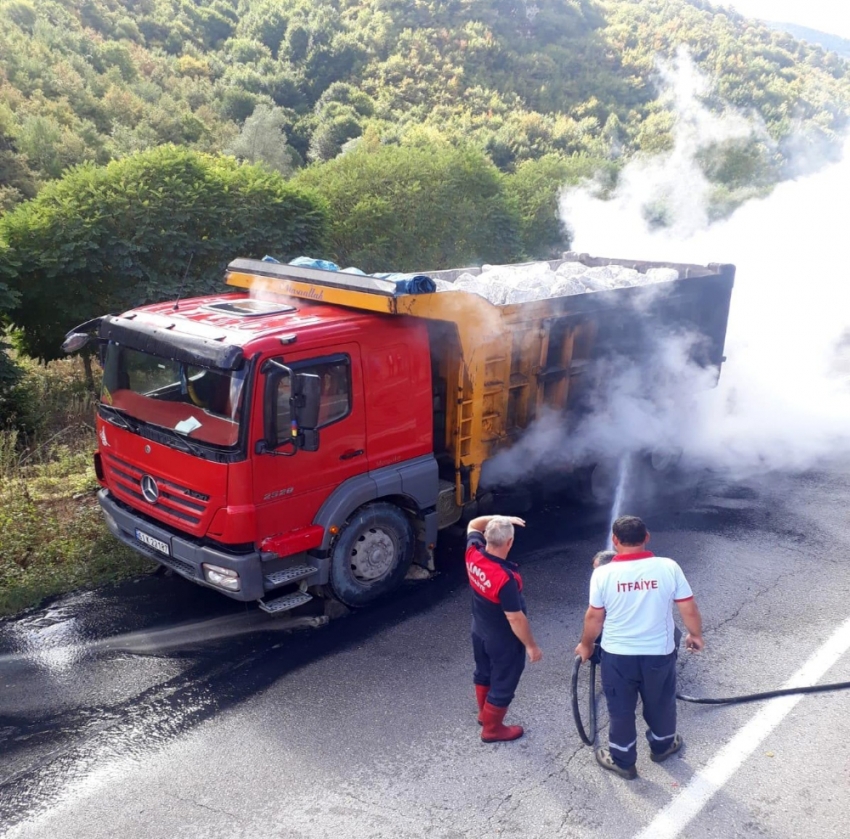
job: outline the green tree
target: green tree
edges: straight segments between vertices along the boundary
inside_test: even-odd
[[[343,145],[348,141],[361,135],[362,129],[359,116],[353,106],[332,102],[325,107],[317,118],[318,123],[311,138],[308,156],[312,161],[329,161],[341,153]]]
[[[20,406],[20,384],[22,380],[22,371],[8,354],[9,346],[4,339],[4,333],[8,324],[7,313],[18,304],[19,298],[6,284],[0,281],[0,374],[0,431],[17,422]]]
[[[260,100],[260,96],[238,87],[227,87],[221,93],[221,108],[226,117],[237,122],[244,122],[253,112]]]
[[[14,117],[10,109],[0,104],[0,214],[25,199],[34,197],[37,191],[36,181],[27,165],[27,157],[19,152],[14,138],[17,128]]]
[[[286,112],[282,109],[259,103],[251,116],[245,122],[240,132],[227,151],[239,159],[251,163],[262,163],[286,176],[290,176],[298,164],[299,157],[293,148],[287,144],[286,130],[289,122]]]
[[[90,164],[78,167],[47,187],[33,200],[19,206],[0,220],[0,278],[16,295],[7,314],[26,353],[44,359],[57,358],[63,334],[78,323],[105,313],[124,310],[148,302],[213,291],[219,287],[224,266],[236,256],[293,255],[320,249],[326,224],[320,203],[267,169],[237,163],[233,158],[211,156],[166,146],[99,167]]]
[[[565,157],[555,154],[550,154],[541,158],[522,162],[514,173],[505,177],[505,191],[516,203],[521,217],[520,232],[524,256],[535,259],[551,257],[570,247],[569,233],[561,221],[559,209],[559,196],[566,186],[576,184],[601,172],[612,174],[615,167],[608,161],[581,156]]]
[[[37,13],[35,7],[30,3],[25,0],[10,0],[0,6],[0,16],[4,17],[29,33],[33,31],[37,18]]]
[[[506,262],[521,256],[518,212],[506,195],[499,172],[482,152],[469,148],[455,148],[444,142],[410,146],[382,146],[364,142],[360,147],[325,164],[315,165],[297,173],[292,183],[312,188],[325,199],[330,215],[330,255],[343,265],[353,265],[367,271],[433,270],[468,264],[475,261]]]
[[[239,33],[262,43],[276,56],[282,40],[286,33],[289,20],[290,10],[283,8],[284,4],[273,0],[261,0],[252,3],[240,20]]]
[[[502,172],[512,173],[525,161],[553,154],[614,159],[669,151],[675,122],[657,84],[657,58],[670,61],[684,44],[713,86],[702,102],[719,113],[729,104],[762,119],[767,135],[762,164],[734,155],[717,169],[720,188],[744,196],[753,184],[730,186],[727,176],[744,181],[765,166],[770,176],[791,177],[798,173],[796,150],[805,144],[819,148],[817,158],[840,152],[850,117],[850,65],[838,57],[703,0],[428,0],[37,0],[0,0],[0,89],[0,103],[14,113],[13,157],[34,176],[34,183],[58,177],[70,165],[89,160],[102,163],[137,149],[172,141],[204,152],[226,149],[259,103],[288,108],[287,142],[304,157],[329,161],[373,124],[387,143],[404,143],[424,126],[436,129],[455,144],[484,148]],[[20,187],[0,183],[0,205],[10,207],[27,195]],[[7,173],[16,168],[6,153],[2,166]]]

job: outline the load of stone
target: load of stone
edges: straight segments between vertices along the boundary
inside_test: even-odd
[[[575,261],[566,261],[553,270],[547,262],[533,263],[519,266],[501,265],[485,265],[479,275],[468,273],[460,274],[454,282],[436,280],[438,292],[457,290],[462,290],[480,295],[495,305],[503,305],[529,302],[543,299],[674,281],[679,279],[679,272],[672,268],[650,268],[644,273],[634,269],[618,265],[590,267]]]

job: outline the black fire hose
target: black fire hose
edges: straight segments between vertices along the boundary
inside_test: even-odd
[[[597,732],[596,705],[596,684],[597,656],[595,655],[589,659],[590,663],[590,679],[588,695],[589,699],[588,718],[590,733],[589,735],[584,727],[579,706],[578,689],[578,678],[582,662],[581,657],[577,655],[573,666],[571,680],[571,701],[574,720],[579,736],[585,744],[592,747],[595,743]]]
[[[584,726],[579,705],[578,688],[578,678],[582,663],[581,656],[576,656],[572,670],[571,683],[571,701],[574,720],[580,738],[586,745],[591,746],[595,744],[597,733],[596,702],[596,682],[597,658],[595,654],[590,660],[590,678],[588,694],[588,730]],[[785,696],[803,694],[811,694],[850,689],[850,682],[835,683],[789,688],[725,698],[699,698],[677,693],[676,699],[694,704],[715,705],[740,704]]]

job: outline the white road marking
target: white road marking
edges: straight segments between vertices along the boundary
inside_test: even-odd
[[[675,839],[699,813],[804,696],[798,695],[769,700],[753,719],[742,728],[738,732],[703,769],[697,772],[676,798],[660,811],[649,825],[637,835],[636,839]],[[814,685],[850,648],[850,619],[847,619],[833,634],[791,678],[783,687],[788,688]]]

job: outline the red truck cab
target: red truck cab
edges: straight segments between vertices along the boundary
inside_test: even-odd
[[[436,538],[437,467],[433,452],[433,415],[429,338],[424,324],[412,318],[393,318],[299,300],[258,300],[246,294],[228,294],[143,307],[102,321],[104,384],[98,418],[100,501],[113,535],[184,576],[241,600],[256,600],[273,612],[309,601],[308,587],[330,584],[337,597],[350,605],[363,605],[399,583],[416,551],[414,525],[421,523],[418,542],[432,545]],[[298,426],[298,384],[307,382],[315,418],[307,429]],[[332,574],[330,541],[342,542],[341,529],[354,527],[344,561]],[[276,608],[263,598],[286,590]],[[355,510],[361,511],[356,523],[348,520]]]

